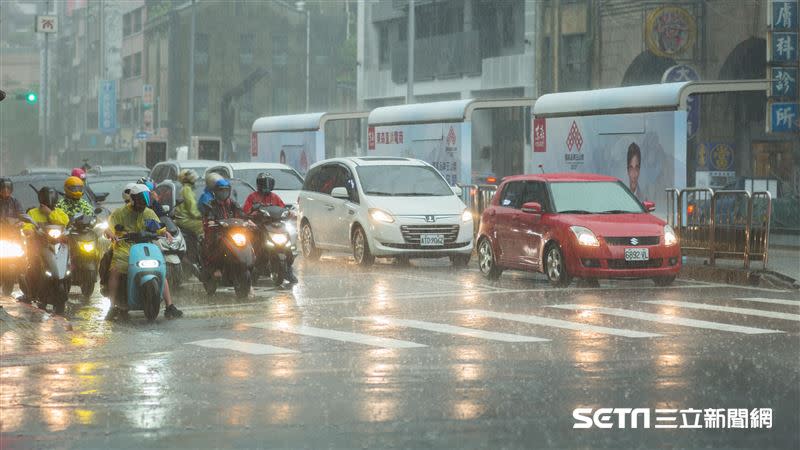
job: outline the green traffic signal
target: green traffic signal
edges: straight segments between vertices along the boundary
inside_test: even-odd
[[[25,99],[27,103],[32,105],[36,103],[38,101],[38,97],[36,93],[34,92],[29,92],[25,94]]]

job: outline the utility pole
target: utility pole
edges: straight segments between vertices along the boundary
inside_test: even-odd
[[[415,33],[415,0],[409,0],[408,28],[407,31],[408,55],[408,63],[406,104],[414,103],[414,75]]]
[[[560,62],[560,50],[561,28],[561,19],[560,6],[561,0],[554,0],[552,9],[551,32],[551,44],[553,60],[553,83],[552,81],[553,92],[559,92]]]
[[[306,93],[305,104],[305,111],[310,113],[310,9],[305,9],[306,17],[306,80],[306,84],[305,89]]]
[[[42,77],[42,83],[40,95],[42,102],[43,121],[42,132],[42,141],[41,145],[42,149],[42,165],[47,167],[48,163],[49,152],[48,145],[48,131],[49,87],[49,33],[45,33],[44,38],[44,69]],[[50,0],[47,0],[45,14],[50,14]]]
[[[194,62],[195,50],[196,15],[196,1],[192,0],[191,11],[190,39],[189,58],[189,80],[188,113],[187,136],[187,147],[190,151],[189,154],[191,154],[191,149],[194,121],[194,102],[195,66]]]

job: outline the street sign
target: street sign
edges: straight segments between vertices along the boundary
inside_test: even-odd
[[[767,131],[777,133],[796,132],[800,132],[800,102],[778,102],[768,101],[767,105],[769,114],[768,113]]]
[[[116,80],[101,80],[99,84],[98,105],[98,128],[101,133],[106,134],[115,134],[117,129],[116,114],[117,101],[116,100]]]
[[[773,0],[770,4],[768,20],[768,25],[771,30],[780,31],[796,31],[798,28],[798,0]]]
[[[143,87],[142,102],[145,107],[150,107],[153,103],[153,86],[149,84],[144,84]]]
[[[779,63],[798,63],[798,32],[773,32],[768,34],[767,58],[768,62]]]
[[[687,64],[682,64],[669,67],[662,76],[662,83],[692,81],[699,81],[700,77],[697,71],[691,66]],[[700,100],[698,96],[694,95],[690,95],[687,100],[687,138],[691,139],[696,133],[699,128],[700,116]]]
[[[148,139],[148,137],[151,135],[147,132],[143,131],[140,131],[135,134],[135,138],[140,141]]]
[[[793,100],[798,98],[798,67],[768,67],[770,80],[769,91],[769,97],[775,99],[783,98]]]
[[[56,33],[58,30],[58,20],[57,16],[45,15],[36,15],[35,30],[38,33]]]

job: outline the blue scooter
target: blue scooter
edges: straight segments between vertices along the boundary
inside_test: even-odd
[[[123,299],[128,303],[128,310],[143,310],[148,321],[154,321],[158,316],[163,295],[164,281],[166,277],[166,264],[164,256],[159,246],[152,242],[159,239],[159,234],[144,231],[135,233],[128,233],[123,238],[133,244],[130,250],[128,266],[128,272],[120,283],[119,294],[124,295]]]

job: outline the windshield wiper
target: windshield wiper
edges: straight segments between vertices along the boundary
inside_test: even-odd
[[[593,213],[585,210],[581,210],[575,209],[573,210],[569,210],[559,211],[560,214],[591,214]]]
[[[433,196],[436,194],[430,193],[396,193],[393,195],[398,196]]]
[[[389,192],[373,191],[367,191],[364,193],[368,195],[387,196],[391,196],[395,194],[393,194]]]
[[[636,211],[613,209],[615,210],[608,210],[600,212],[598,213],[601,214],[625,214],[636,213]]]

